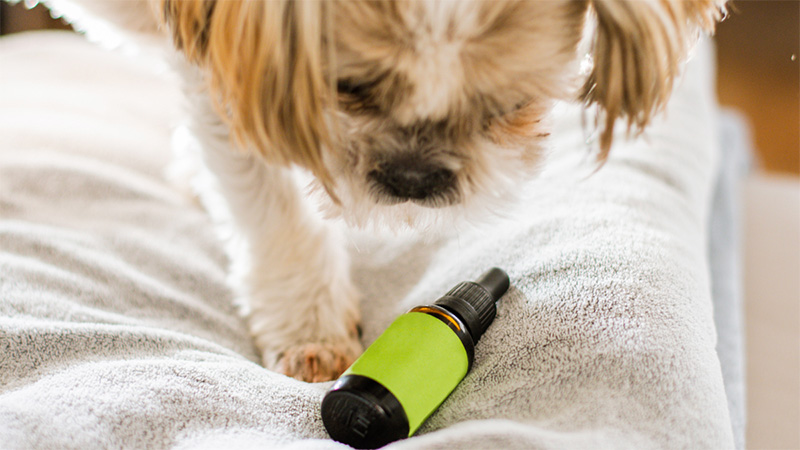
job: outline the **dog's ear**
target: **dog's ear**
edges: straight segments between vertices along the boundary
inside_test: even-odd
[[[298,1],[286,0],[153,0],[178,49],[192,62],[204,69],[220,113],[228,122],[238,143],[256,148],[268,162],[282,164],[298,164],[311,170],[327,185],[329,177],[324,167],[321,147],[329,145],[329,137],[323,115],[325,103],[331,101],[332,85],[323,72],[325,54],[323,34],[328,23],[325,19],[325,2],[321,0]]]
[[[625,118],[629,131],[640,132],[666,102],[672,90],[673,81],[680,73],[682,64],[701,31],[713,32],[715,24],[723,15],[725,0],[591,0],[595,18],[594,40],[591,52],[593,67],[581,91],[581,99],[588,104],[597,104],[599,108],[600,144],[600,160],[605,160],[611,146],[614,123],[619,118]]]

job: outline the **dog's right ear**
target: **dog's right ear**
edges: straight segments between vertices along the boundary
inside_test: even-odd
[[[330,177],[323,164],[322,147],[332,148],[323,113],[327,103],[332,101],[332,83],[324,73],[326,53],[323,36],[329,25],[326,20],[326,2],[321,0],[296,1],[290,0],[151,0],[163,23],[170,32],[177,48],[185,54],[188,60],[202,68],[207,74],[209,86],[221,116],[228,123],[239,145],[254,148],[270,163],[299,165],[312,171],[328,189]]]

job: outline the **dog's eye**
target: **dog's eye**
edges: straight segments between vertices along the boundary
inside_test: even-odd
[[[343,106],[347,111],[358,113],[374,113],[380,111],[379,105],[377,104],[373,95],[374,83],[360,83],[347,79],[342,79],[337,82],[337,89],[339,96],[339,104]]]
[[[527,106],[530,102],[529,100],[525,100],[517,103],[512,107],[502,112],[501,116],[503,116],[511,114],[516,112],[522,109]]]
[[[351,80],[346,79],[342,79],[337,81],[337,90],[339,94],[343,94],[358,98],[363,98],[367,96],[370,85],[358,83]]]
[[[531,103],[531,100],[525,99],[527,100],[521,100],[510,106],[497,103],[487,105],[485,115],[486,120],[489,121],[500,119],[513,115],[523,109]]]
[[[518,114],[527,107],[534,101],[529,99],[520,101],[510,106],[496,106],[485,113],[484,117],[483,126],[484,131],[488,130],[497,123],[506,123],[517,120],[519,116],[523,116],[526,114]]]

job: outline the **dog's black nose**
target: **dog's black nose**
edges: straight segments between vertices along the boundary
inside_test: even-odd
[[[421,200],[445,193],[453,188],[455,181],[455,174],[449,169],[412,160],[408,161],[401,160],[394,162],[380,164],[377,169],[370,172],[369,176],[382,187],[387,194],[400,198]]]

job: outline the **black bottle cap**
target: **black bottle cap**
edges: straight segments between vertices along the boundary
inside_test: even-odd
[[[508,276],[504,271],[498,268],[492,268],[479,277],[476,282],[461,282],[449,291],[443,297],[436,301],[435,305],[443,307],[460,317],[469,329],[474,343],[478,341],[494,319],[496,315],[496,308],[495,303],[508,290],[510,283]]]
[[[498,301],[507,291],[510,286],[510,281],[508,276],[502,269],[496,268],[492,268],[483,274],[476,282],[478,284],[485,288],[490,294],[494,302]]]
[[[408,437],[409,425],[405,411],[395,396],[383,386],[370,378],[360,375],[349,374],[339,378],[322,400],[321,411],[324,426],[333,439],[359,449],[372,449],[381,447],[391,442]]]

